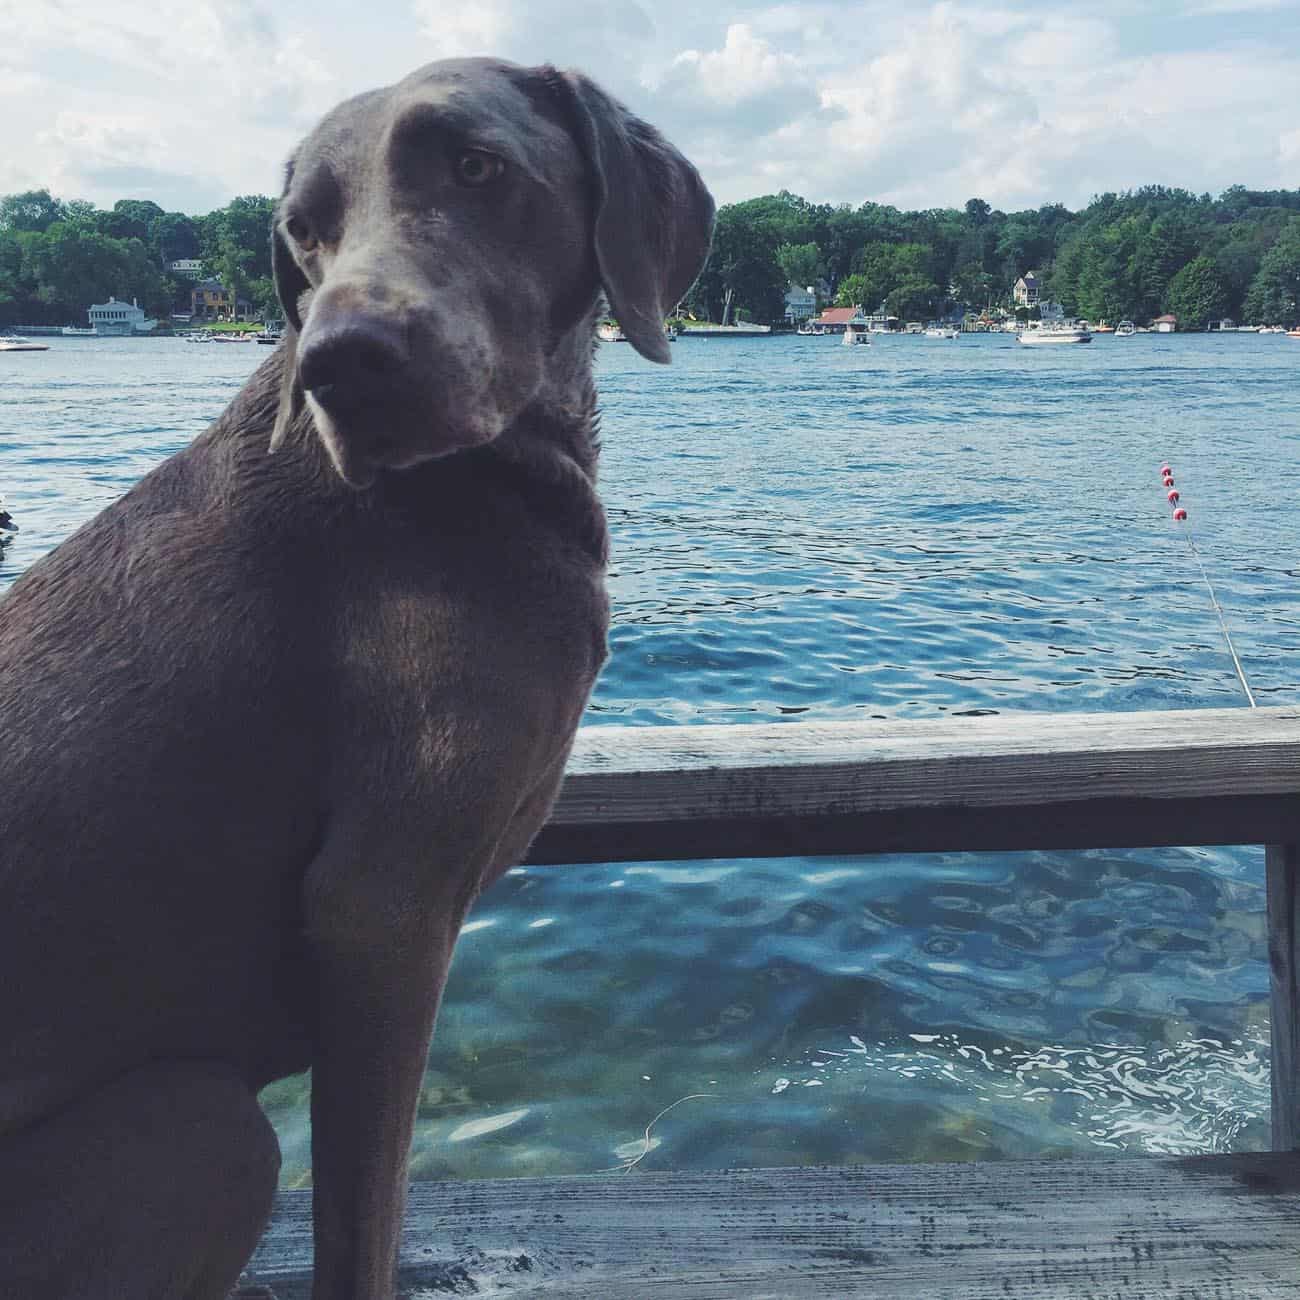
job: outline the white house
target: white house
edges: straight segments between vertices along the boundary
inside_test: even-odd
[[[1017,280],[1013,288],[1013,294],[1014,302],[1019,306],[1032,307],[1039,304],[1041,284],[1037,271],[1030,270]]]
[[[1177,326],[1177,320],[1176,315],[1169,314],[1156,317],[1151,326],[1155,332],[1164,333],[1169,333],[1176,332]]]
[[[168,263],[168,270],[173,274],[192,279],[200,279],[203,264],[201,259],[193,258],[177,259]]]
[[[130,305],[111,297],[107,303],[91,305],[88,310],[89,323],[98,335],[127,336],[137,333],[146,333],[153,329],[157,322],[147,318],[134,299]]]

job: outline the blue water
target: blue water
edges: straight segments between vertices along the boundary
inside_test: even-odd
[[[1186,537],[1172,525],[1156,470],[1167,457],[1259,703],[1300,701],[1300,523],[1292,511],[1300,482],[1300,344],[1279,336],[1097,338],[1089,348],[1021,349],[1010,336],[887,339],[853,350],[829,340],[679,341],[672,369],[653,368],[616,344],[598,358],[604,413],[603,490],[612,526],[613,651],[588,721],[628,725],[1244,705]],[[459,948],[421,1101],[415,1175],[455,1177],[729,1165],[1253,1149],[1267,1145],[1268,1037],[1261,853],[1191,848],[1159,851],[764,860],[515,870],[479,903]],[[55,340],[49,353],[0,356],[0,490],[20,527],[0,561],[0,587],[212,420],[266,350],[162,340]],[[306,1081],[290,1080],[263,1095],[284,1143],[286,1183],[307,1178]]]

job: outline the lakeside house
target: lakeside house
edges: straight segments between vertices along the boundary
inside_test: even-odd
[[[1013,288],[1013,299],[1017,306],[1032,307],[1040,305],[1040,297],[1041,283],[1037,271],[1029,270],[1017,280]]]
[[[1177,317],[1171,313],[1157,317],[1152,323],[1152,328],[1154,332],[1165,333],[1171,333],[1176,331],[1177,327]]]
[[[87,311],[89,324],[99,336],[129,336],[133,334],[150,332],[157,324],[156,320],[147,318],[135,299],[129,304],[110,296],[109,302],[91,305]]]
[[[183,258],[169,262],[167,268],[169,272],[175,275],[193,280],[197,280],[201,277],[203,264],[201,259],[195,258]]]
[[[785,317],[788,322],[797,325],[811,318],[816,312],[816,294],[812,287],[802,288],[791,284],[785,295]]]
[[[191,307],[190,316],[192,320],[234,320],[248,317],[252,311],[252,303],[244,297],[236,300],[220,279],[213,277],[198,282],[191,291],[190,297]]]

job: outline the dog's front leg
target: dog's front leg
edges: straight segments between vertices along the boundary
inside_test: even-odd
[[[392,1295],[414,1113],[432,1030],[463,908],[452,898],[441,900],[417,897],[408,872],[390,875],[382,868],[348,876],[324,866],[312,871],[306,898],[308,934],[316,961],[318,1023],[312,1077],[312,1139],[315,1253],[314,1300],[385,1300]]]

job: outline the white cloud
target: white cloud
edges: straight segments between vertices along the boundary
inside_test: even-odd
[[[1300,78],[1300,6],[1267,0],[1097,0],[1083,11],[1015,0],[722,0],[704,7],[695,0],[470,0],[186,0],[0,0],[0,191],[48,183],[65,196],[112,202],[129,185],[148,187],[167,207],[219,202],[236,193],[275,190],[282,160],[317,115],[343,97],[393,81],[433,58],[482,53],[583,69],[664,131],[695,160],[722,201],[786,187],[820,200],[936,206],[978,195],[1005,209],[1058,200],[1077,207],[1094,192],[1155,181],[1214,191],[1234,182],[1261,187],[1300,184],[1300,139],[1288,107]]]
[[[704,52],[693,49],[684,51],[674,59],[673,68],[691,71],[692,90],[713,101],[732,106],[775,90],[802,83],[800,64],[793,56],[778,51],[765,39],[756,35],[746,23],[737,23],[728,27],[722,49]]]
[[[1278,11],[1293,3],[1293,0],[1199,0],[1187,8],[1186,13],[1191,16],[1223,15]]]
[[[478,0],[474,8],[468,8],[457,0],[414,0],[412,10],[421,25],[421,32],[432,43],[431,54],[436,58],[464,57],[493,53],[501,47],[510,28],[510,18],[507,5],[496,0]]]

